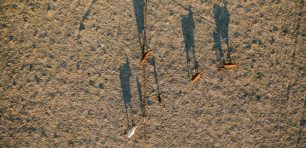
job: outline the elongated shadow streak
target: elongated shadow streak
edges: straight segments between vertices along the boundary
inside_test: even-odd
[[[215,31],[213,32],[214,44],[215,46],[213,47],[217,50],[216,52],[218,60],[221,62],[221,65],[219,66],[223,67],[224,61],[224,55],[223,53],[221,43],[222,45],[222,40],[224,40],[226,44],[227,48],[227,58],[231,64],[231,54],[232,50],[229,46],[229,40],[228,33],[229,27],[228,27],[230,20],[230,15],[227,8],[227,3],[228,2],[224,1],[224,6],[222,7],[218,5],[215,4],[213,7],[214,18],[216,25]]]
[[[300,137],[304,137],[304,134],[303,129],[306,124],[306,120],[302,117],[300,120],[300,124],[299,127],[300,125],[299,129],[297,141],[296,146],[298,147],[301,142],[301,140],[304,140]]]
[[[141,52],[141,54],[142,56],[145,52],[145,41],[143,40],[145,36],[144,31],[144,11],[145,1],[143,0],[133,0],[134,9],[134,13],[135,15],[137,28],[139,44],[140,44],[142,54]]]
[[[219,66],[222,67],[224,67],[224,56],[221,45],[221,41],[219,35],[218,36],[217,32],[213,32],[214,45],[214,49],[216,54],[216,61],[220,62],[219,63]]]
[[[305,120],[303,116],[302,117],[300,120],[299,130],[297,134],[298,134],[297,140],[296,143],[296,147],[299,147],[301,140],[302,140],[304,139],[300,137],[305,137],[304,134],[303,129],[306,124],[306,118]],[[303,115],[305,114],[306,103],[306,99],[304,99],[304,104],[302,114]],[[303,141],[302,142],[303,144]]]
[[[132,110],[131,100],[132,98],[130,87],[130,78],[132,74],[131,71],[129,64],[128,58],[126,56],[126,63],[120,66],[120,81],[122,92],[122,98],[124,102],[125,106],[126,115],[128,127],[129,127],[129,123],[128,108],[130,108]],[[132,119],[132,124],[134,124],[134,119]]]
[[[154,76],[157,89],[157,93],[158,101],[161,102],[162,102],[161,95],[160,87],[159,83],[157,70],[156,66],[155,57],[153,57],[152,62],[152,64],[154,68]]]
[[[137,89],[139,98],[141,111],[142,115],[142,117],[145,117],[145,110],[144,106],[143,102],[144,104],[142,94],[141,85],[139,81],[138,77],[136,77],[137,85]]]
[[[189,8],[189,12],[187,15],[183,16],[182,17],[181,21],[182,25],[182,30],[184,38],[185,48],[186,56],[186,60],[188,72],[188,78],[192,79],[191,78],[192,72],[190,68],[190,64],[191,60],[190,52],[192,52],[193,56],[194,70],[198,71],[199,65],[196,58],[195,43],[194,38],[195,22],[194,24],[193,13],[191,7]]]
[[[77,38],[78,42],[79,41],[81,37],[80,34],[81,31],[85,29],[84,20],[85,22],[88,18],[90,14],[94,4],[95,4],[97,0],[92,0],[91,4],[90,5],[87,10],[82,17],[82,21],[81,19],[79,26],[79,30]]]

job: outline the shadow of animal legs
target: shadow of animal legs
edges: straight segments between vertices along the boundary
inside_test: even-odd
[[[198,63],[196,59],[195,45],[194,38],[195,22],[194,24],[193,13],[191,7],[189,9],[189,13],[181,18],[182,30],[184,38],[185,47],[186,59],[188,71],[188,77],[191,78],[190,75],[190,69],[189,67],[191,59],[190,54],[191,51],[193,55],[194,67],[195,70],[198,70]]]
[[[213,32],[214,46],[215,51],[216,49],[215,53],[216,51],[216,57],[217,59],[215,60],[221,62],[219,63],[219,67],[223,67],[224,65],[224,57],[221,45],[221,41],[220,37],[217,32]]]
[[[136,20],[137,29],[138,33],[139,43],[141,48],[142,54],[140,55],[143,55],[145,51],[144,47],[145,43],[143,42],[146,42],[142,40],[144,37],[144,11],[145,1],[143,0],[133,0],[134,12]]]
[[[153,57],[152,62],[154,69],[154,76],[157,89],[158,101],[161,102],[162,101],[161,98],[160,85],[159,87],[158,75],[156,66],[155,57]]]
[[[213,7],[214,19],[216,24],[216,28],[213,37],[214,35],[215,44],[215,48],[223,50],[221,48],[222,41],[221,43],[221,40],[224,40],[227,47],[227,58],[231,63],[231,57],[230,55],[232,50],[231,49],[229,46],[229,40],[228,33],[229,27],[228,27],[230,20],[230,15],[227,8],[227,3],[228,2],[224,1],[224,6],[222,7],[218,5],[214,5]],[[218,42],[220,45],[216,46],[216,42]],[[219,48],[217,47],[221,47]]]
[[[136,77],[137,85],[137,89],[140,102],[140,106],[142,115],[142,117],[145,117],[146,116],[145,112],[145,108],[143,107],[145,107],[144,103],[145,103],[142,96],[141,84],[140,83],[138,77]]]
[[[130,105],[130,109],[131,108],[130,103],[131,105],[131,99],[132,97],[130,87],[130,80],[129,80],[132,74],[131,71],[129,64],[128,58],[126,56],[126,63],[120,66],[120,81],[122,92],[122,96],[125,106],[127,122],[127,123],[129,127],[129,124],[128,109]]]

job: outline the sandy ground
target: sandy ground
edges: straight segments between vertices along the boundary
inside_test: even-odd
[[[0,0],[0,147],[100,147],[104,146],[137,147],[306,147],[305,82],[305,8],[303,0],[228,0],[226,7],[222,0],[150,0],[147,4],[146,25],[147,49],[154,51],[154,58],[150,57],[145,67],[145,78],[146,84],[144,88],[143,67],[140,62],[143,52],[139,43],[138,29],[141,28],[142,15],[137,15],[141,7],[141,0],[65,0]],[[225,39],[228,39],[233,63],[240,63],[236,69],[217,69],[220,61],[215,47],[219,44],[227,58]],[[139,124],[142,120],[141,99],[146,101],[147,124]],[[228,28],[217,27],[216,19],[219,15],[219,19],[229,18]],[[135,125],[140,125],[133,138],[127,139],[127,131]],[[197,72],[202,72],[198,81],[190,85],[191,76]],[[227,38],[222,38],[224,33],[228,33]],[[159,94],[163,102],[157,101]],[[218,14],[218,9],[223,14]]]

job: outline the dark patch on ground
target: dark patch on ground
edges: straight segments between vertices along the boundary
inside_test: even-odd
[[[156,87],[157,91],[157,97],[159,102],[161,102],[162,101],[161,96],[160,86],[159,83],[157,70],[156,66],[155,57],[153,57],[152,60],[152,64],[154,68],[154,76],[156,85],[157,89]]]
[[[127,121],[129,124],[128,109],[128,108],[132,109],[131,100],[132,98],[130,86],[130,78],[132,75],[131,70],[129,65],[129,61],[127,57],[126,58],[126,63],[120,66],[120,81],[122,93],[122,96],[125,106]]]
[[[193,63],[194,65],[193,70],[198,71],[199,65],[196,58],[195,43],[194,37],[195,25],[193,17],[193,13],[191,7],[190,7],[188,11],[190,12],[187,15],[183,16],[182,17],[181,21],[182,25],[182,29],[183,33],[185,46],[186,60],[188,72],[188,78],[191,79],[192,75],[192,69],[190,69],[190,65],[191,59],[190,53],[192,53],[193,57]]]
[[[141,54],[142,56],[145,52],[145,28],[144,24],[145,18],[144,19],[145,15],[144,17],[145,1],[143,0],[133,0],[134,10],[134,12],[136,20],[137,29],[139,42],[141,49],[142,53]]]
[[[137,90],[139,98],[140,102],[139,100],[140,104],[140,105],[142,116],[145,116],[145,109],[143,103],[144,103],[143,100],[142,94],[141,85],[139,81],[139,80],[138,76],[136,79],[137,83]]]
[[[224,55],[222,47],[222,43],[224,40],[227,47],[227,61],[228,59],[230,64],[231,62],[231,50],[232,50],[229,46],[229,39],[228,34],[230,18],[230,15],[227,8],[227,3],[225,0],[224,5],[223,7],[222,7],[216,4],[213,7],[214,18],[216,25],[216,27],[213,33],[214,45],[214,47],[216,51],[217,57],[217,61],[220,61],[220,67],[223,67],[224,61],[225,63]]]

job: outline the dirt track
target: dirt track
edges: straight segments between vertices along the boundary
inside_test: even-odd
[[[59,1],[0,0],[0,147],[46,147],[115,146],[142,147],[146,145],[152,147],[299,147],[306,147],[305,113],[306,101],[305,86],[306,82],[305,69],[305,6],[302,0],[291,1],[279,0],[228,0],[226,7],[221,0],[206,0],[149,0],[147,7],[146,25],[147,47],[154,52],[154,59],[150,58],[146,67],[146,89],[143,85],[143,68],[140,62],[142,52],[139,42],[138,32],[141,28],[142,17],[135,8],[140,8],[142,0],[87,0]],[[232,69],[218,69],[220,50],[227,57],[225,39],[228,39],[233,63],[239,63],[239,67]],[[148,123],[138,128],[131,140],[126,137],[127,130],[142,120],[142,114],[140,106],[140,96],[147,101],[146,111]],[[202,72],[199,80],[193,84],[188,83],[195,72]],[[218,18],[224,23],[228,18],[228,29],[224,24],[217,28]],[[161,94],[162,103],[158,102],[158,94]],[[143,97],[144,91],[148,97]]]

